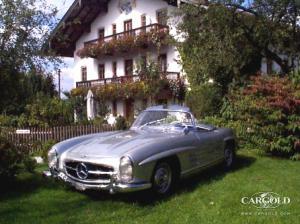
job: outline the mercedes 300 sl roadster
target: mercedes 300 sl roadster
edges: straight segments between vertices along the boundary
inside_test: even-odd
[[[188,108],[174,105],[169,107],[159,106],[148,108],[139,115],[129,130],[94,134],[70,139],[54,145],[48,154],[49,164],[49,171],[44,172],[44,175],[62,180],[80,190],[92,189],[107,190],[111,193],[135,191],[151,188],[157,194],[168,194],[173,188],[177,180],[190,175],[210,166],[223,162],[226,169],[230,168],[234,162],[235,154],[235,139],[232,129],[220,128],[198,123]]]

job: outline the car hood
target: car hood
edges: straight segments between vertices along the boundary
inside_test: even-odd
[[[107,157],[119,157],[133,150],[138,150],[145,146],[149,144],[156,143],[159,141],[165,140],[169,138],[173,138],[180,133],[147,132],[145,131],[138,131],[130,130],[127,131],[115,133],[109,136],[102,137],[96,136],[90,139],[84,141],[71,147],[67,152],[67,157],[69,156],[73,158],[76,157],[81,158],[90,157],[88,158]]]

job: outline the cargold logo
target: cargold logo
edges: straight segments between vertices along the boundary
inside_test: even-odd
[[[252,205],[257,208],[266,208],[264,209],[272,208],[276,208],[282,205],[286,205],[290,203],[291,201],[289,197],[281,196],[279,194],[272,192],[259,192],[254,194],[250,197],[244,197],[241,199],[241,203],[245,205]]]

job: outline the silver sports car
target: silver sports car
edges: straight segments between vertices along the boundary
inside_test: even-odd
[[[198,123],[188,108],[174,105],[169,107],[159,106],[148,108],[139,115],[129,130],[94,134],[75,138],[64,141],[55,145],[48,153],[49,165],[49,171],[43,172],[46,176],[60,179],[80,190],[92,189],[107,190],[111,193],[136,191],[150,188],[159,195],[168,194],[180,178],[186,177],[207,167],[223,162],[226,169],[230,168],[234,162],[235,154],[235,139],[232,129],[218,128]]]

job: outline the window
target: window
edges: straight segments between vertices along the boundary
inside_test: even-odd
[[[117,114],[117,101],[114,100],[112,103],[112,112],[113,116],[115,116],[116,118]]]
[[[125,60],[125,76],[132,76],[133,74],[133,60],[131,59],[129,60]]]
[[[112,27],[112,34],[115,35],[113,38],[116,39],[117,29],[116,24],[113,24]]]
[[[105,77],[105,65],[103,64],[99,64],[98,69],[98,79],[104,79]]]
[[[146,16],[144,13],[141,17],[141,25],[142,27],[146,26]]]
[[[103,42],[104,40],[105,34],[105,30],[103,29],[99,29],[98,34],[98,38],[100,42]]]
[[[113,77],[117,77],[117,62],[113,62],[112,67]]]
[[[157,18],[157,23],[163,25],[167,25],[167,21],[168,17],[167,9],[161,9],[156,12]]]
[[[126,100],[125,100],[124,104],[125,102],[124,114],[126,119],[130,121],[132,121],[134,117],[134,101],[130,99]]]
[[[167,55],[165,54],[161,54],[160,56],[159,54],[158,61],[160,68],[161,72],[166,73],[167,71]]]
[[[127,32],[124,34],[130,35],[131,33],[132,32],[128,32],[132,30],[132,20],[126,20],[128,21],[124,21],[124,32]]]
[[[146,31],[146,16],[144,13],[141,17],[141,24],[142,30],[141,31],[145,33]]]
[[[83,66],[85,67],[81,67],[81,77],[82,81],[87,81],[87,67]]]

